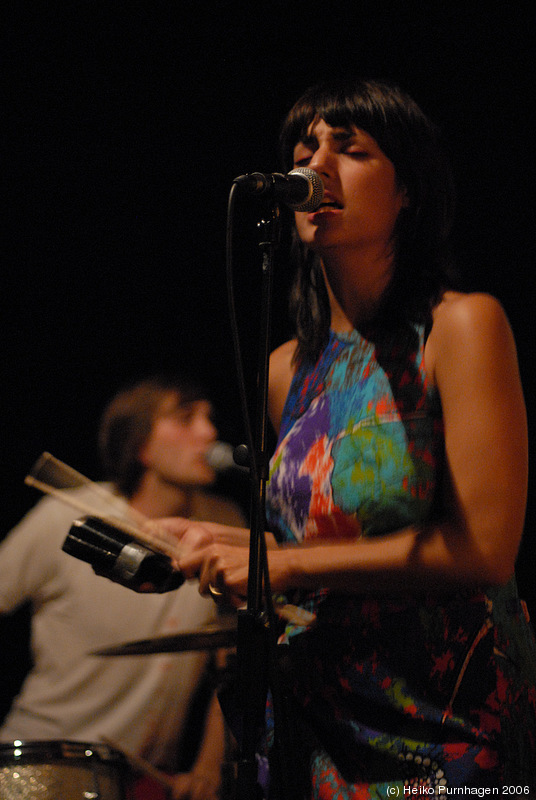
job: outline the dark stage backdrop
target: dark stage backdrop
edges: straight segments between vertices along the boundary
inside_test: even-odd
[[[212,2],[37,2],[5,0],[1,12],[3,70],[7,91],[3,107],[5,172],[2,310],[2,536],[38,498],[22,481],[35,458],[45,449],[94,478],[100,477],[94,436],[102,405],[123,384],[160,371],[192,370],[210,386],[220,410],[222,436],[236,444],[244,439],[225,294],[225,234],[227,197],[233,177],[249,171],[277,171],[276,142],[279,122],[302,89],[322,78],[350,73],[394,80],[410,92],[443,129],[455,168],[459,197],[456,236],[458,261],[467,288],[492,292],[504,303],[516,335],[534,443],[534,152],[532,62],[532,3],[520,2],[450,4],[386,2]],[[248,383],[253,395],[259,308],[260,257],[257,242],[257,209],[247,206],[236,221],[239,243],[235,284]],[[534,601],[534,503],[531,499],[519,570],[524,595]],[[289,276],[282,263],[276,269],[273,309],[274,346],[288,335],[285,302]]]

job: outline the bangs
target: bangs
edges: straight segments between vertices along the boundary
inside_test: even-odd
[[[312,122],[316,120],[322,120],[332,127],[356,127],[369,133],[383,148],[385,135],[394,118],[398,117],[393,99],[393,90],[385,91],[380,83],[354,84],[346,88],[325,83],[306,91],[289,113],[281,131],[280,146],[283,163],[286,170],[292,167],[294,146],[305,137]]]
[[[451,267],[449,240],[454,211],[455,195],[450,165],[440,132],[412,98],[396,86],[378,81],[361,80],[339,84],[325,82],[308,89],[290,110],[281,128],[280,155],[285,172],[291,171],[294,161],[294,148],[301,141],[306,141],[312,124],[322,119],[329,127],[350,130],[356,128],[370,135],[393,165],[398,187],[403,187],[409,202],[398,216],[394,233],[396,242],[395,275],[382,309],[383,319],[395,321],[402,315],[406,320],[427,320],[431,309],[446,287],[457,285]],[[297,357],[317,358],[329,335],[331,312],[327,292],[322,279],[317,255],[299,242],[294,226],[292,258],[296,261],[296,275],[291,298],[298,342]]]

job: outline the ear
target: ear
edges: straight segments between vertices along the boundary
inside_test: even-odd
[[[149,465],[148,441],[146,441],[139,450],[137,455],[137,459],[141,466],[147,469]]]

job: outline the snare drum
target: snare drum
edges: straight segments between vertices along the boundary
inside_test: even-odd
[[[87,744],[79,742],[61,741],[17,742],[0,745],[0,800],[131,800],[128,764],[123,755],[104,744]]]

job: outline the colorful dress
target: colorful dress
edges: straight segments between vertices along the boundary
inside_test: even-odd
[[[280,637],[284,665],[283,678],[290,694],[301,755],[308,754],[303,796],[316,800],[360,800],[411,796],[408,792],[440,796],[453,787],[499,787],[510,784],[536,789],[536,645],[513,579],[507,586],[488,590],[424,594],[413,584],[404,592],[369,595],[348,595],[323,590],[297,593],[287,599],[315,613],[317,622],[307,628],[289,625]],[[279,441],[271,463],[267,510],[268,527],[282,541],[298,543],[322,538],[377,537],[389,547],[390,533],[434,516],[444,458],[443,424],[438,394],[428,379],[424,359],[425,328],[411,327],[394,332],[333,334],[315,365],[302,363],[293,380],[285,406]]]

